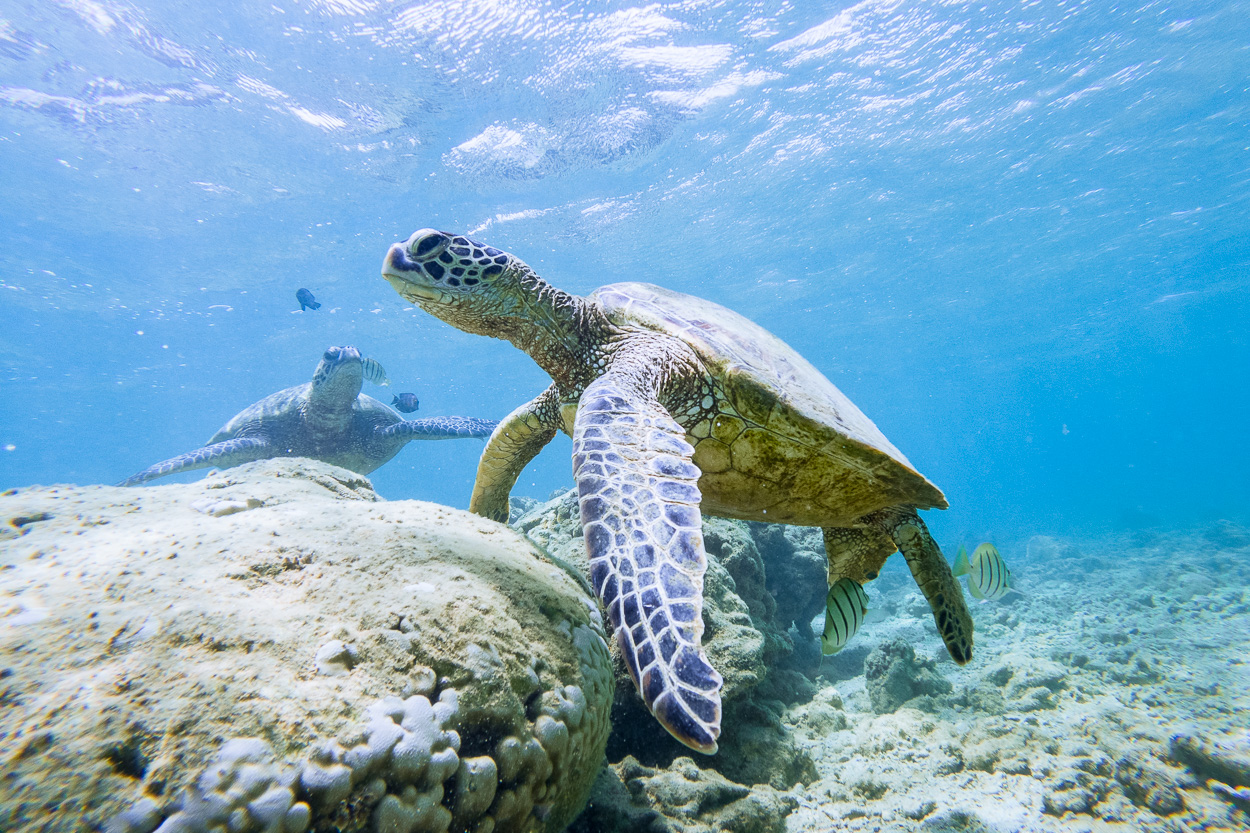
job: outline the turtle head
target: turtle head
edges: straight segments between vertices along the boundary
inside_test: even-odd
[[[313,375],[310,397],[320,407],[350,407],[360,392],[363,380],[363,371],[361,353],[354,347],[329,347],[325,352]]]
[[[523,277],[536,278],[528,266],[512,255],[464,236],[426,228],[414,232],[406,241],[392,245],[386,255],[382,270],[383,276],[399,294],[435,316],[460,329],[477,334],[507,337],[512,328],[509,324],[522,312],[518,292]]]

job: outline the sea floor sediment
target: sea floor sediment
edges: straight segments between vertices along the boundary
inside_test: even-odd
[[[479,815],[499,830],[560,826],[590,793],[573,833],[807,833],[811,831],[1240,831],[1250,829],[1250,531],[1225,522],[1197,531],[1145,531],[1077,540],[1038,535],[1002,546],[1020,592],[992,602],[969,601],[976,628],[975,659],[961,668],[948,659],[925,602],[902,563],[890,563],[868,587],[870,610],[863,627],[842,651],[821,659],[818,644],[825,572],[818,531],[705,518],[704,646],[726,679],[724,731],[717,756],[697,756],[670,739],[640,704],[618,656],[611,661],[581,575],[585,555],[573,492],[516,502],[512,532],[442,506],[380,500],[366,479],[317,462],[257,463],[191,484],[124,490],[107,487],[34,487],[0,495],[0,802],[0,818],[47,831],[97,826],[131,806],[130,833],[192,813],[185,791],[204,767],[262,769],[293,829],[446,831]],[[472,803],[473,767],[408,784],[384,778],[387,747],[366,777],[347,774],[356,747],[373,749],[361,715],[424,707],[454,689],[437,729],[463,736],[458,759],[499,762],[499,795]],[[324,771],[339,773],[345,798],[287,780]],[[525,743],[551,754],[534,764],[534,787],[508,750]],[[237,766],[220,762],[242,739],[263,738]],[[581,774],[576,796],[559,780],[564,771]],[[579,766],[561,764],[588,734]],[[516,577],[500,572],[505,552],[518,563]],[[606,743],[606,764],[591,788],[589,779]],[[542,694],[512,704],[517,687]]]
[[[1033,557],[1011,565],[1024,594],[971,605],[977,632],[976,658],[964,669],[949,662],[928,621],[927,607],[913,590],[876,612],[856,639],[862,652],[902,637],[951,685],[947,693],[921,693],[880,714],[869,695],[875,683],[861,673],[854,653],[833,664],[812,702],[789,709],[786,719],[816,764],[820,778],[796,792],[800,804],[787,820],[786,830],[1188,831],[1249,829],[1250,727],[1250,603],[1247,534],[1228,523],[1197,533],[1141,533],[1110,539],[1075,542],[1036,537],[1025,550]]]

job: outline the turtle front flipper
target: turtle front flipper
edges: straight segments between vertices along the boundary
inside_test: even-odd
[[[699,470],[692,461],[693,448],[685,439],[685,432],[650,393],[639,390],[638,380],[609,372],[588,386],[581,397],[573,430],[573,461],[592,584],[609,618],[630,674],[647,707],[676,740],[707,755],[716,752],[721,718],[721,678],[701,649],[703,576],[706,566],[700,511]]]
[[[509,495],[521,471],[554,437],[560,423],[556,389],[553,385],[534,399],[516,409],[495,428],[488,441],[479,463],[469,507],[471,512],[507,524],[509,516]]]
[[[892,507],[872,513],[862,519],[889,536],[905,558],[915,580],[930,605],[938,631],[952,659],[962,666],[971,660],[973,644],[973,621],[964,600],[960,586],[939,548],[915,510],[909,507]]]
[[[211,467],[227,468],[273,456],[267,441],[259,438],[236,437],[160,462],[128,478],[117,485],[122,486],[135,486],[157,478],[185,471]]]
[[[439,440],[488,437],[498,424],[496,421],[467,417],[449,416],[400,421],[384,428],[377,429],[378,434],[408,440]]]

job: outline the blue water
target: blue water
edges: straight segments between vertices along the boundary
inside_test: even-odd
[[[0,488],[52,482],[113,483],[158,460],[198,447],[238,410],[278,389],[307,381],[326,346],[351,343],[386,366],[396,386],[419,394],[422,416],[453,414],[499,418],[546,387],[546,376],[510,344],[461,333],[408,306],[378,275],[387,246],[425,225],[469,234],[518,255],[554,284],[581,294],[612,280],[641,279],[707,297],[747,314],[791,343],[844,390],[949,498],[949,512],[928,514],[938,536],[1001,537],[1250,519],[1250,2],[756,3],[752,2],[572,3],[321,0],[223,4],[0,0]],[[412,444],[372,477],[382,495],[466,505],[480,442]],[[537,496],[571,485],[568,440],[558,438],[521,477],[516,492]],[[300,314],[293,292],[306,286],[323,308]]]

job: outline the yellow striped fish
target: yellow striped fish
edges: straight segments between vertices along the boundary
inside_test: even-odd
[[[974,598],[985,600],[997,600],[1012,591],[1010,570],[996,548],[991,543],[982,543],[969,558],[964,547],[960,546],[953,569],[953,575],[957,577],[963,575],[968,576],[968,588]]]
[[[365,379],[379,386],[387,386],[391,383],[382,365],[374,359],[368,358],[362,359],[362,372]]]
[[[849,578],[840,578],[830,589],[827,596],[825,625],[821,640],[822,655],[830,655],[835,653],[847,644],[861,626],[868,609],[868,599],[860,584]]]

